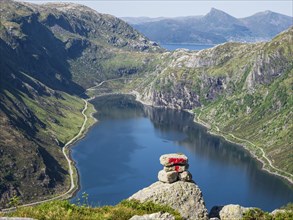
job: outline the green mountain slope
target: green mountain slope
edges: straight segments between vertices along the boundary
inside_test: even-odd
[[[107,79],[130,75],[145,71],[149,68],[148,63],[152,58],[155,51],[163,51],[157,45],[149,41],[124,22],[112,16],[100,14],[84,6],[72,4],[55,4],[39,5],[3,0],[0,4],[1,11],[0,16],[0,101],[1,128],[0,147],[0,207],[8,206],[8,199],[14,196],[20,197],[22,202],[40,200],[65,191],[69,188],[69,178],[67,162],[62,153],[62,147],[79,132],[84,120],[81,112],[84,107],[84,101],[80,98],[85,96],[85,89]],[[88,115],[93,108],[90,104]],[[87,127],[94,121],[89,120]]]
[[[293,170],[292,133],[292,104],[293,42],[293,27],[267,43],[251,44],[227,43],[210,49],[197,52],[192,52],[184,50],[174,52],[165,56],[165,69],[159,74],[152,76],[142,82],[140,87],[136,87],[142,100],[155,105],[194,110],[200,122],[204,121],[214,132],[224,136],[228,139],[244,145],[268,165],[267,157],[276,169],[266,166],[266,168],[279,173],[280,169],[284,170],[286,175],[292,179]]]

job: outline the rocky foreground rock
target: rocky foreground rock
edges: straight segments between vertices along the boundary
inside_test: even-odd
[[[163,170],[159,171],[158,176],[159,181],[139,191],[130,197],[129,199],[134,199],[138,200],[142,202],[151,201],[155,203],[167,205],[178,211],[184,219],[190,219],[194,220],[199,219],[203,220],[208,219],[208,214],[201,191],[197,185],[192,181],[192,177],[188,170],[188,158],[183,154],[165,154],[160,157],[160,163],[164,166]],[[153,219],[149,216],[141,217],[136,219]],[[169,218],[156,218],[159,219],[172,219],[171,217]]]
[[[210,219],[230,220],[240,220],[243,218],[243,214],[251,209],[253,208],[251,208],[243,207],[239,205],[233,204],[228,204],[230,205],[220,206],[214,206],[211,210],[209,214]]]
[[[130,220],[175,220],[175,217],[169,213],[165,213],[159,212],[158,213],[148,214],[140,216],[136,215],[131,218]]]
[[[167,205],[178,211],[184,219],[193,219],[191,220],[200,219],[204,220],[208,218],[208,212],[205,205],[201,190],[199,188],[194,182],[190,182],[178,181],[171,184],[158,181],[151,185],[139,191],[130,197],[129,199],[135,199],[141,201],[141,202],[152,201],[155,203]]]

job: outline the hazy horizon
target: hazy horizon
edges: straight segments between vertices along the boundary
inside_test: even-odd
[[[163,17],[176,17],[204,15],[208,13],[213,8],[224,11],[229,14],[237,18],[247,17],[259,12],[267,11],[268,10],[293,17],[293,10],[292,12],[293,3],[291,0],[275,1],[254,1],[250,0],[246,1],[233,1],[229,0],[225,1],[195,1],[189,0],[189,1],[163,0],[159,1],[151,0],[144,1],[132,0],[128,1],[120,0],[107,0],[109,1],[101,0],[58,0],[60,1],[52,0],[22,0],[26,2],[37,3],[60,2],[71,2],[85,5],[94,9],[98,12],[109,14],[119,17],[148,17],[152,18]]]

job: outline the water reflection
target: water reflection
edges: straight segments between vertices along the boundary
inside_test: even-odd
[[[167,109],[162,109],[147,107],[135,102],[133,98],[122,96],[104,97],[94,100],[94,104],[98,112],[96,116],[100,122],[88,133],[86,137],[73,148],[73,156],[81,176],[81,189],[78,196],[84,191],[90,194],[90,201],[94,204],[114,204],[129,196],[138,190],[156,181],[157,172],[162,168],[158,161],[159,156],[164,153],[177,152],[183,152],[189,157],[190,169],[196,182],[203,192],[204,198],[209,209],[214,205],[219,205],[235,203],[245,206],[256,206],[269,211],[293,201],[293,189],[280,179],[260,170],[260,164],[250,157],[249,153],[240,147],[215,136],[208,134],[202,126],[193,123],[193,116],[186,112]]]

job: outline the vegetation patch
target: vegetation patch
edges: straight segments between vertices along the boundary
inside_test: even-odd
[[[244,213],[243,218],[243,220],[289,220],[293,219],[293,204],[291,203],[290,203],[284,207],[273,214],[271,213],[265,212],[258,208],[251,209]]]
[[[12,217],[28,217],[40,220],[58,219],[67,220],[76,219],[99,220],[129,220],[132,216],[136,215],[140,215],[149,214],[157,212],[167,212],[175,216],[175,220],[179,220],[183,219],[178,212],[168,206],[155,204],[156,203],[150,202],[141,203],[136,200],[124,200],[115,206],[91,207],[86,204],[79,206],[72,204],[69,201],[65,200],[63,201],[57,201],[49,202],[33,207],[28,207],[18,208],[16,211],[5,216]],[[4,214],[5,213],[0,214],[0,216],[4,216]]]

